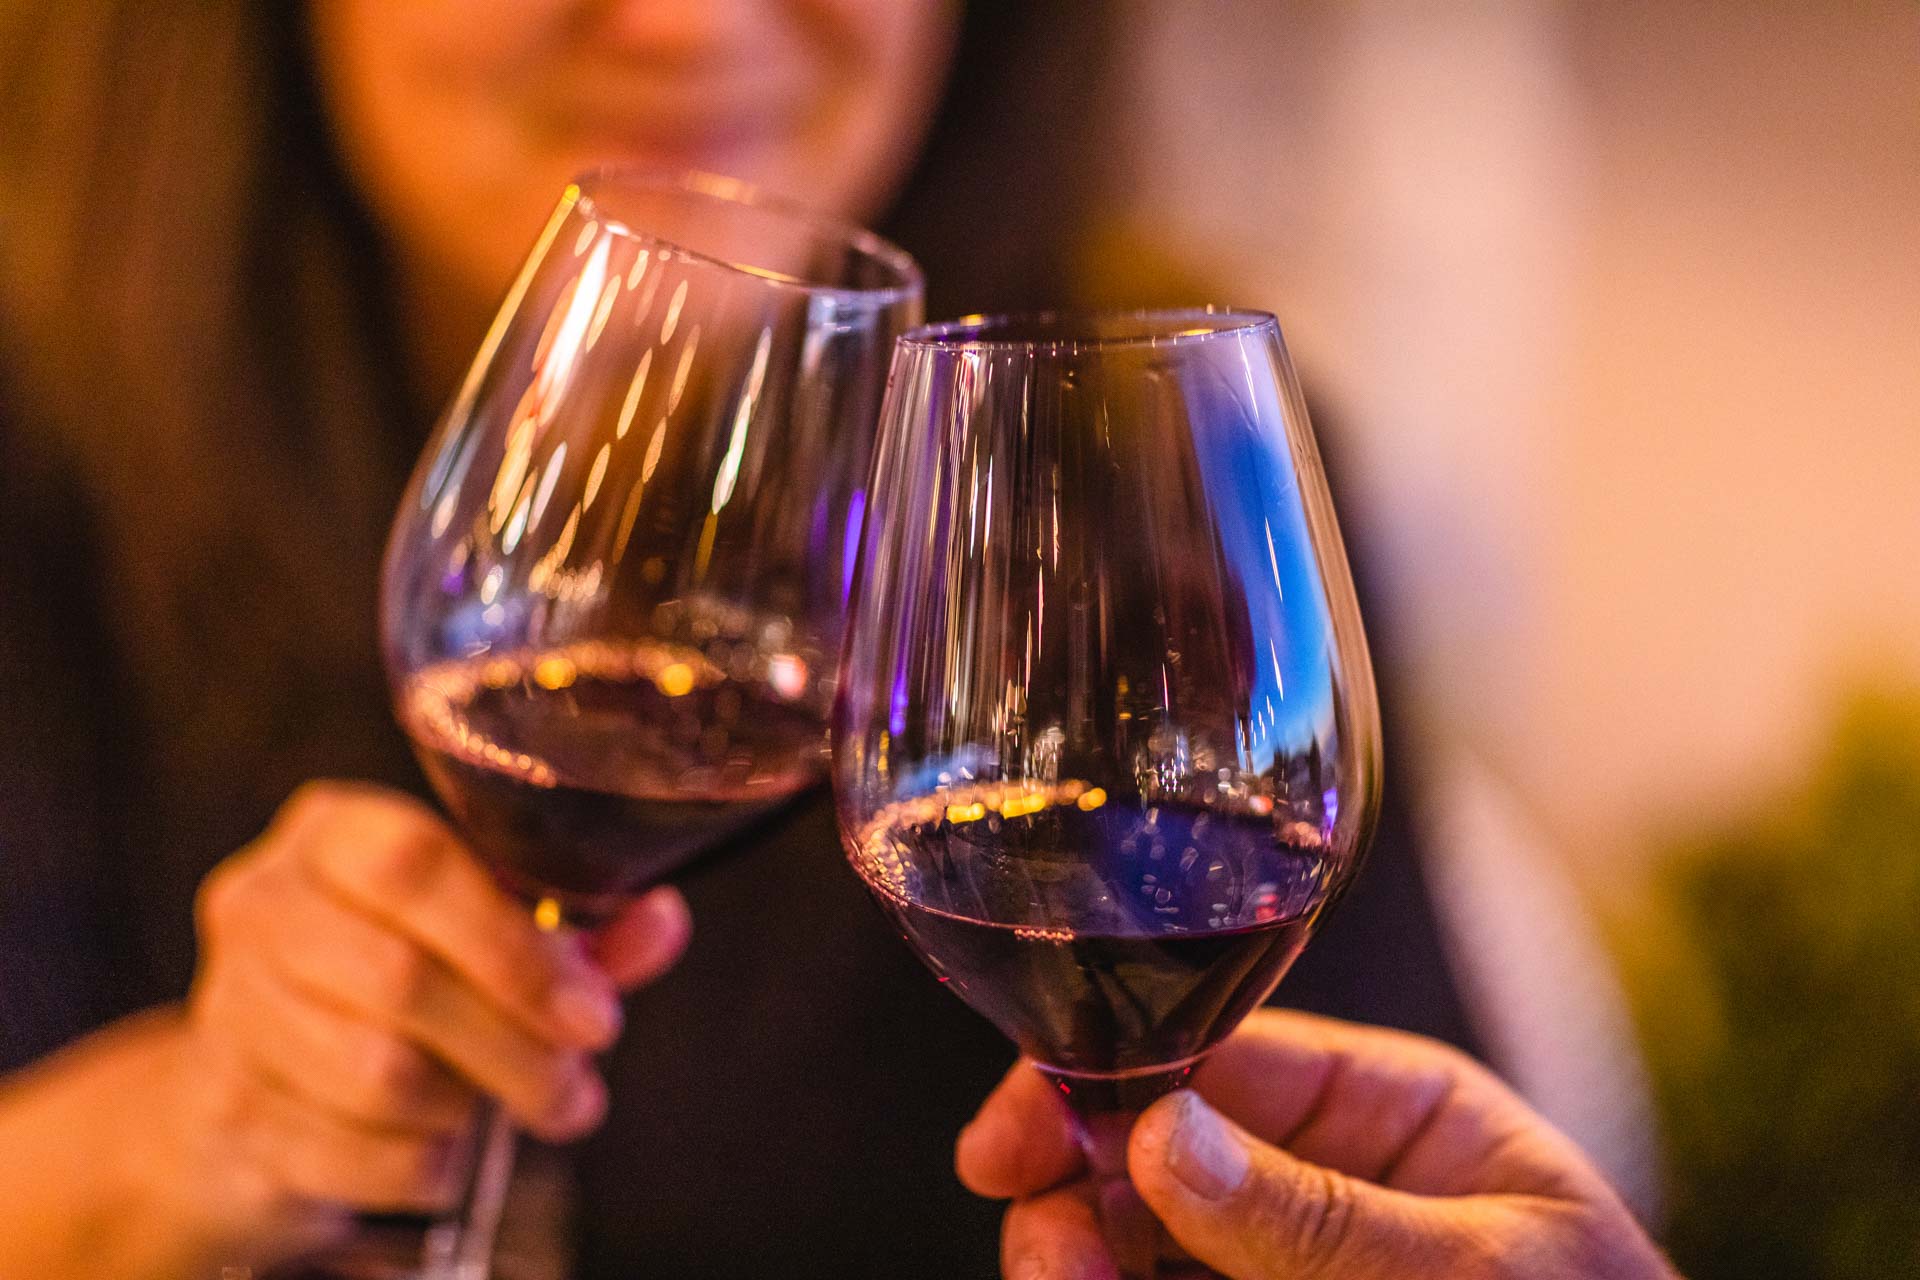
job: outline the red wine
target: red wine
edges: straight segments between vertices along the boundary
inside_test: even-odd
[[[749,678],[737,679],[689,648],[584,644],[548,652],[441,664],[420,671],[400,690],[400,717],[434,786],[470,840],[508,887],[529,900],[554,898],[568,920],[591,924],[703,852],[723,843],[815,781],[823,771],[824,704],[799,660],[785,654],[744,664]]]
[[[851,861],[909,941],[944,983],[1011,1037],[1028,1056],[1059,1074],[1103,1076],[1178,1067],[1211,1048],[1270,992],[1303,947],[1333,882],[1333,859],[1311,831],[1278,827],[1273,818],[1197,805],[1107,801],[1103,792],[1067,784],[1042,790],[942,794],[890,805],[857,842]]]

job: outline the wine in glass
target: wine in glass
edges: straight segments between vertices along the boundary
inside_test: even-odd
[[[1008,1034],[1077,1112],[1117,1259],[1134,1274],[1150,1274],[1152,1222],[1125,1181],[1125,1137],[1138,1110],[1172,1088],[1272,990],[1355,873],[1373,825],[1379,786],[1379,716],[1365,639],[1316,448],[1276,322],[1263,312],[1195,311],[973,319],[914,330],[897,344],[884,405],[833,720],[835,781],[842,838],[854,870],[939,979]]]
[[[921,281],[914,262],[878,237],[768,198],[735,181],[700,174],[659,180],[615,169],[587,174],[565,190],[410,483],[392,531],[382,586],[383,643],[398,714],[434,787],[473,847],[545,927],[592,927],[695,856],[724,844],[825,775],[825,723],[878,400],[892,338],[920,317]],[[511,1130],[492,1118],[464,1213],[430,1237],[430,1276],[483,1277],[511,1156]]]

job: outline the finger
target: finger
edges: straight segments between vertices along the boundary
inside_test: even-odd
[[[411,799],[375,788],[320,789],[318,800],[297,798],[289,806],[326,807],[323,821],[296,814],[293,828],[300,838],[301,863],[330,894],[416,940],[483,995],[538,1036],[586,1049],[605,1049],[617,1036],[622,1019],[617,992],[608,978],[572,939],[541,931],[529,911],[504,894],[447,825]]]
[[[1103,1239],[1097,1214],[1084,1184],[1072,1187],[1062,1187],[1012,1204],[1005,1215],[1002,1232],[1001,1266],[1005,1280],[1119,1280],[1119,1274]]]
[[[1201,1065],[1194,1086],[1214,1107],[1260,1139],[1285,1148],[1299,1158],[1348,1175],[1423,1194],[1464,1194],[1493,1190],[1553,1192],[1560,1189],[1547,1167],[1486,1161],[1487,1153],[1545,1128],[1510,1091],[1481,1066],[1450,1047],[1421,1037],[1283,1010],[1261,1010]]]
[[[252,1073],[350,1124],[417,1136],[455,1136],[471,1124],[476,1092],[418,1045],[389,1029],[342,1013],[337,1007],[303,996],[262,966],[229,966],[206,986],[201,997],[203,1021],[216,1025]]]
[[[624,908],[586,943],[593,958],[620,989],[631,989],[659,977],[682,956],[691,937],[692,920],[684,898],[675,888],[663,887],[651,891]]]
[[[354,1125],[270,1085],[262,1085],[249,1096],[247,1123],[242,1127],[251,1157],[284,1191],[303,1199],[333,1202],[371,1211],[439,1211],[452,1204],[469,1154],[470,1141],[462,1137],[409,1135]]]
[[[1076,1138],[1073,1120],[1065,1103],[1028,1060],[1017,1061],[958,1138],[956,1145],[956,1170],[963,1184],[976,1194],[993,1199],[1034,1194],[1060,1184],[1084,1170],[1084,1159]]]
[[[1337,1276],[1347,1280],[1395,1280],[1406,1275],[1457,1275],[1456,1264],[1472,1256],[1473,1236],[1452,1217],[1432,1206],[1446,1204],[1375,1186],[1308,1162],[1258,1141],[1220,1115],[1190,1089],[1155,1102],[1135,1126],[1129,1147],[1129,1172],[1134,1185],[1177,1242],[1200,1261],[1236,1280]]]
[[[1216,1108],[1260,1138],[1284,1147],[1305,1161],[1396,1188],[1432,1196],[1501,1191],[1554,1195],[1583,1194],[1584,1159],[1485,1068],[1449,1046],[1419,1036],[1288,1011],[1260,1010],[1201,1067],[1195,1085]]]
[[[522,1125],[543,1137],[559,1140],[580,1136],[598,1124],[606,1105],[605,1089],[583,1054],[536,1038],[412,940],[302,883],[274,893],[262,958],[278,978],[309,999],[335,1008],[345,1015],[412,1040],[483,1091],[498,1098]]]

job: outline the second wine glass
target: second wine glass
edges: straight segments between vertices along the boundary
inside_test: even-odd
[[[1112,1247],[1129,1274],[1150,1274],[1153,1224],[1125,1184],[1124,1141],[1137,1111],[1173,1087],[1272,990],[1355,872],[1372,827],[1379,787],[1378,711],[1366,645],[1317,453],[1276,322],[1264,313],[1182,311],[1097,316],[976,319],[913,331],[895,347],[833,721],[840,832],[855,871],[943,983],[1005,1031],[1078,1112]]]

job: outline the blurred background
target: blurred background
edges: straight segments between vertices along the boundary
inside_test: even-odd
[[[1348,533],[1366,544],[1411,680],[1416,723],[1395,726],[1499,788],[1506,830],[1526,829],[1527,855],[1563,871],[1621,965],[1664,1134],[1664,1217],[1689,1275],[1909,1275],[1920,1239],[1920,833],[1920,372],[1920,6],[1910,3],[1564,3],[1559,0],[1137,3],[1107,177],[1114,193],[1087,256],[1095,291],[1160,277],[1278,312],[1349,493]]]
[[[1436,858],[1429,874],[1495,1066],[1596,1156],[1693,1277],[1864,1277],[1920,1274],[1920,397],[1920,0],[1448,0],[1116,0],[1049,6],[981,2],[1013,23],[1024,65],[962,93],[978,142],[917,203],[960,239],[958,262],[1054,288],[1029,267],[1070,238],[1075,302],[1216,302],[1275,310],[1316,411],[1395,680],[1389,728],[1423,772],[1404,779]],[[244,23],[179,5],[166,43],[133,38],[143,6],[0,3],[0,37],[57,31],[104,66],[124,58],[129,102],[197,145],[130,166],[163,213],[234,222],[253,192],[224,169],[242,145],[277,153]],[[152,245],[76,221],[71,256],[9,259],[5,291],[22,313],[58,315],[60,269],[95,265],[117,291],[118,251]],[[170,351],[217,351],[206,316],[150,325],[138,290],[169,274],[135,253],[133,347],[171,384]],[[59,129],[11,149],[40,164],[0,207],[34,210],[81,153]],[[332,373],[286,391],[305,410],[368,430],[397,406],[359,400]],[[91,144],[84,87],[52,56],[23,104],[74,102],[60,122]],[[338,289],[317,294],[315,331],[345,317],[356,276],[320,255],[294,265]],[[97,166],[115,173],[146,136],[103,115]],[[981,200],[1036,243],[980,231]],[[196,590],[226,600],[223,562],[211,557]],[[491,218],[514,256],[535,227]],[[449,329],[456,373],[475,338]],[[207,68],[235,82],[202,100]],[[328,636],[341,654],[370,637]]]

